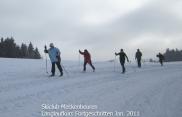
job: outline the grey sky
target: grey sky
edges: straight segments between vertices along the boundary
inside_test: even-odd
[[[78,59],[78,49],[83,49],[87,48],[91,53],[94,60],[108,60],[113,58],[115,51],[119,51],[122,47],[131,59],[133,60],[136,49],[140,48],[144,55],[144,58],[152,58],[160,51],[164,52],[167,47],[172,48],[178,48],[182,49],[182,0],[0,0],[0,36],[3,37],[13,36],[18,43],[24,42],[27,43],[31,41],[43,52],[43,46],[52,42],[61,50],[63,59],[73,60]]]

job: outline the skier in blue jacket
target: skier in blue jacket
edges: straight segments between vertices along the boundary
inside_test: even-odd
[[[45,48],[44,52],[49,54],[50,59],[52,64],[52,68],[51,69],[52,75],[50,75],[51,77],[55,75],[55,66],[56,64],[60,72],[60,76],[63,76],[63,70],[61,64],[60,65],[61,61],[60,54],[61,54],[59,49],[53,46],[55,45],[52,43],[50,43],[50,47],[51,48],[47,49],[46,45]]]

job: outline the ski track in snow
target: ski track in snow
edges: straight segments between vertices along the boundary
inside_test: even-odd
[[[135,64],[127,64],[126,67],[127,71],[126,74],[121,74],[121,67],[117,64],[115,73],[113,70],[113,63],[105,62],[95,64],[96,68],[96,72],[93,73],[91,69],[87,66],[88,70],[85,74],[81,72],[83,66],[73,65],[64,62],[65,68],[69,71],[69,75],[64,72],[64,77],[59,77],[49,78],[45,72],[44,60],[32,60],[10,59],[4,59],[0,58],[0,66],[1,70],[0,75],[1,76],[0,81],[0,117],[9,117],[13,116],[18,117],[41,117],[40,110],[41,112],[41,104],[47,103],[50,104],[85,104],[98,105],[98,110],[103,111],[139,111],[141,116],[142,117],[178,117],[182,116],[182,71],[182,62],[170,63],[166,63],[163,68],[158,64],[146,64],[140,69],[137,68]]]

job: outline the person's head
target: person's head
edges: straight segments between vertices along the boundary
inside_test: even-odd
[[[85,50],[83,51],[87,53],[88,52],[86,48]]]
[[[53,48],[54,46],[54,44],[52,43],[50,43],[50,48]]]
[[[120,49],[121,52],[123,52],[123,49]]]
[[[140,50],[141,49],[137,49],[138,53]]]

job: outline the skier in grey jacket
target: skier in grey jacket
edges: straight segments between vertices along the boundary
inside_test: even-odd
[[[60,76],[63,76],[63,70],[61,64],[60,65],[61,61],[60,54],[61,54],[59,49],[53,46],[55,45],[52,43],[50,43],[50,47],[51,48],[47,49],[46,45],[45,48],[44,52],[49,54],[50,59],[52,64],[52,68],[51,69],[52,75],[50,75],[51,77],[55,75],[55,66],[56,64],[60,72]]]
[[[119,53],[115,53],[116,57],[118,54],[120,58],[120,63],[122,67],[122,73],[124,74],[126,70],[125,67],[125,57],[129,63],[129,60],[126,54],[123,50],[122,48]]]
[[[140,69],[141,67],[141,63],[142,53],[139,48],[138,50],[137,48],[137,51],[135,55],[135,59],[137,60],[138,66]]]

